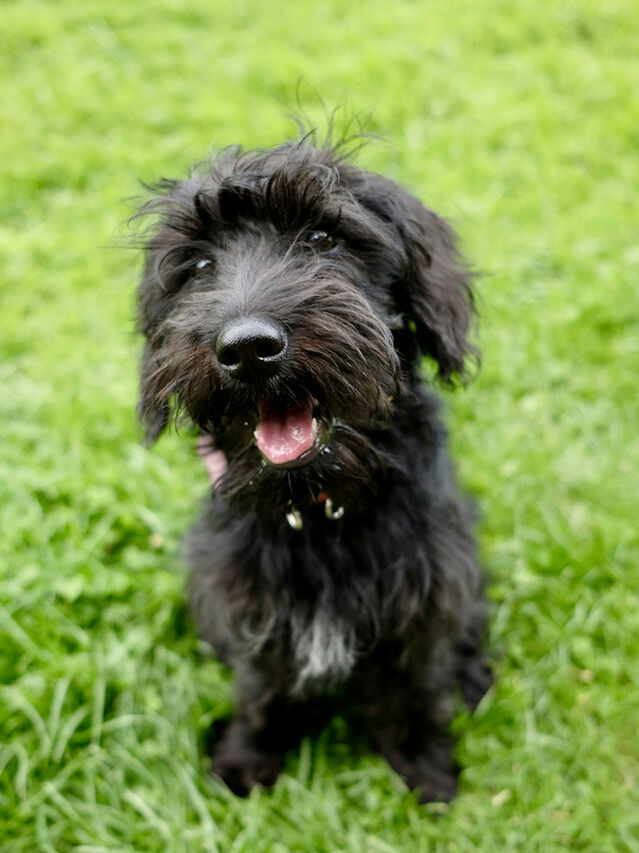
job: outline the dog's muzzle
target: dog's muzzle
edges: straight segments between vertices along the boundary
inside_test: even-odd
[[[232,378],[254,386],[259,393],[258,410],[258,421],[255,433],[256,444],[266,462],[277,467],[300,467],[313,460],[324,446],[328,434],[325,425],[314,415],[314,403],[309,397],[297,403],[286,402],[279,406],[262,393],[265,380],[276,376],[286,357],[288,348],[288,337],[284,326],[272,318],[256,315],[251,315],[229,321],[222,329],[216,341],[216,357],[222,369]]]

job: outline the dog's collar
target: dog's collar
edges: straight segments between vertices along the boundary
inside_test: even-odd
[[[228,466],[227,459],[222,451],[213,447],[210,436],[203,434],[197,440],[197,453],[203,460],[209,474],[213,489],[216,489]],[[310,504],[323,504],[326,518],[333,521],[341,519],[344,515],[345,511],[343,506],[335,507],[329,496],[323,491],[318,494],[316,499],[312,500]],[[291,505],[286,513],[286,521],[293,530],[302,530],[304,522],[301,511]]]
[[[324,512],[327,519],[334,521],[341,519],[345,515],[345,510],[343,506],[335,507],[332,501],[325,492],[321,492],[313,503],[318,504],[324,503]],[[299,530],[303,529],[303,517],[300,510],[291,507],[286,514],[286,518],[287,522],[292,529]]]

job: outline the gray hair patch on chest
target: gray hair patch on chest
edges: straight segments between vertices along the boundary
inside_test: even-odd
[[[310,621],[293,617],[291,625],[291,636],[293,656],[298,672],[292,691],[297,694],[304,692],[309,682],[317,682],[333,684],[346,680],[352,671],[357,656],[355,635],[352,630],[347,630],[342,623],[329,615],[322,609],[318,609]]]

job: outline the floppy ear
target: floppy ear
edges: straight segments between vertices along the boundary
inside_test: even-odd
[[[137,291],[137,328],[146,338],[141,356],[139,398],[137,414],[144,431],[147,444],[154,444],[170,420],[170,396],[167,392],[166,372],[163,368],[162,354],[164,341],[161,328],[171,310],[177,288],[173,288],[170,275],[173,260],[179,255],[179,244],[174,233],[169,228],[159,228],[145,244],[146,255],[143,275]],[[167,276],[163,267],[167,268]]]
[[[365,195],[360,199],[364,205],[394,227],[405,253],[403,270],[394,286],[394,295],[397,306],[407,320],[407,328],[415,336],[420,352],[433,358],[438,367],[438,377],[449,383],[455,375],[464,376],[467,358],[479,355],[468,336],[474,313],[474,300],[471,288],[471,272],[457,248],[457,235],[448,223],[426,207],[415,197],[391,181],[379,176],[374,176],[366,182]]]
[[[147,340],[145,344],[142,356],[140,388],[140,397],[137,408],[138,417],[144,429],[146,444],[152,444],[157,440],[169,421],[171,414],[171,408],[168,394],[163,393],[158,380],[160,368],[157,348]]]
[[[449,382],[454,374],[464,375],[467,356],[478,354],[468,337],[474,310],[470,271],[456,248],[457,236],[449,224],[410,195],[401,191],[404,195],[405,219],[399,223],[399,230],[406,249],[409,264],[403,290],[407,313],[415,324],[418,343],[421,350],[437,362],[439,377]],[[402,300],[401,285],[397,297]]]
[[[153,443],[167,425],[171,416],[171,396],[175,386],[170,360],[167,356],[163,325],[169,316],[184,284],[193,271],[193,259],[205,247],[204,236],[211,227],[210,214],[198,190],[199,184],[195,181],[162,180],[152,188],[157,194],[143,205],[135,218],[150,216],[157,221],[145,235],[143,246],[146,255],[143,274],[137,293],[137,328],[146,338],[141,363],[140,398],[137,409],[148,443]]]

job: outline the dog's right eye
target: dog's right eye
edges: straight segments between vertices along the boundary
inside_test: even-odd
[[[315,249],[319,251],[327,251],[335,246],[335,239],[328,232],[321,230],[317,230],[310,233],[307,239],[309,244]]]
[[[200,259],[196,262],[195,267],[197,270],[201,270],[209,266],[212,262],[210,259],[203,258],[201,259]]]

